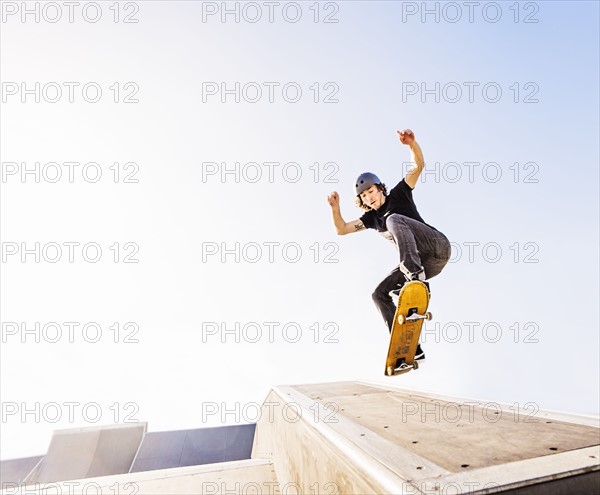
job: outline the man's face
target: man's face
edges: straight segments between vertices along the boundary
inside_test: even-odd
[[[364,204],[375,210],[379,209],[385,201],[385,197],[382,191],[378,189],[376,185],[372,185],[360,194],[360,196]]]

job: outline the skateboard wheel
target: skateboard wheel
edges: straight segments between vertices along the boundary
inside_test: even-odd
[[[419,366],[418,361],[414,361],[413,365],[413,369],[415,370],[418,369]]]
[[[398,323],[401,325],[405,324],[406,322],[406,317],[403,315],[399,315],[397,319]]]
[[[425,317],[426,315],[426,320],[432,320],[433,317],[431,312],[426,312]]]
[[[388,366],[386,372],[388,376],[393,376],[394,374],[394,367],[392,366]]]

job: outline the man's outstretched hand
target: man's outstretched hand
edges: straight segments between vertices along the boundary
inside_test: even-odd
[[[329,204],[332,208],[339,208],[339,194],[335,191],[328,195],[327,200]]]
[[[409,146],[413,144],[415,140],[415,137],[413,132],[409,129],[406,129],[402,131],[397,131],[398,136],[401,143]]]

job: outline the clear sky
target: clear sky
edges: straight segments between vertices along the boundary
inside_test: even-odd
[[[1,133],[2,341],[1,345],[2,459],[44,454],[53,430],[135,420],[148,421],[152,431],[253,421],[253,409],[274,385],[347,380],[368,380],[443,394],[577,413],[598,414],[599,366],[598,311],[599,15],[597,2],[482,2],[471,10],[467,2],[282,2],[275,8],[264,2],[148,2],[80,7],[70,13],[66,5],[26,2],[33,13],[23,14],[20,2],[2,2],[1,47],[2,106]],[[352,182],[362,171],[376,172],[390,188],[404,177],[410,150],[398,142],[396,129],[412,128],[424,152],[426,169],[413,194],[421,215],[451,239],[454,259],[431,284],[433,321],[426,324],[422,341],[428,360],[419,371],[391,379],[383,376],[388,332],[370,297],[373,289],[398,262],[393,246],[371,230],[343,237],[335,235],[326,196],[338,190],[345,220],[361,216],[353,201]]]

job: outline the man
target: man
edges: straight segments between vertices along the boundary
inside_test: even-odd
[[[356,205],[366,211],[360,218],[350,222],[345,222],[341,215],[338,192],[332,192],[327,198],[332,211],[333,220],[337,234],[343,235],[367,229],[375,229],[395,244],[399,257],[399,264],[377,287],[372,295],[374,302],[391,332],[396,308],[392,298],[392,293],[398,294],[405,282],[413,280],[425,281],[440,273],[449,260],[451,252],[450,243],[444,234],[424,222],[417,209],[413,199],[412,192],[424,167],[423,155],[411,129],[397,132],[401,143],[410,147],[412,159],[416,164],[406,175],[388,194],[386,186],[373,173],[362,173],[355,182]],[[424,353],[419,344],[416,354],[416,359],[424,359]]]

